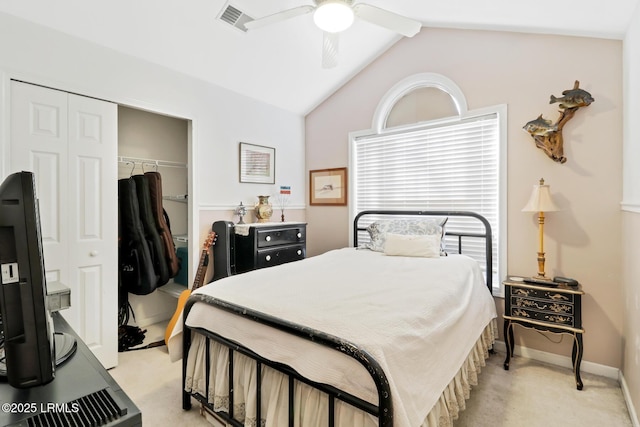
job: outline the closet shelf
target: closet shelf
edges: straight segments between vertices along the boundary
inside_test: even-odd
[[[187,194],[183,194],[181,195],[173,195],[163,196],[163,200],[176,201],[174,202],[188,203],[188,196]]]
[[[188,235],[184,234],[186,235],[174,235],[172,236],[175,241],[181,242],[185,243],[188,242]]]
[[[185,163],[176,162],[163,160],[140,158],[119,156],[117,160],[121,163],[131,163],[136,164],[149,165],[159,167],[186,168],[189,166]]]

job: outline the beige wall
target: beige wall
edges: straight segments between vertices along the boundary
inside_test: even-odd
[[[397,82],[416,73],[435,72],[452,79],[465,93],[470,110],[498,104],[508,104],[508,163],[507,172],[508,202],[508,270],[511,274],[532,275],[536,272],[537,227],[535,215],[521,212],[535,183],[544,176],[562,212],[549,213],[545,229],[546,270],[548,274],[574,277],[581,281],[586,292],[583,311],[585,334],[585,360],[618,368],[621,364],[623,309],[621,277],[621,222],[620,205],[622,189],[622,45],[621,41],[501,32],[427,29],[412,39],[403,39],[306,117],[306,163],[309,170],[348,166],[348,132],[370,128],[375,109],[383,95]],[[566,164],[555,163],[534,146],[532,139],[521,127],[542,113],[547,119],[557,120],[558,105],[549,105],[550,94],[560,96],[563,90],[572,88],[575,79],[595,97],[595,103],[580,110],[564,128]],[[307,213],[309,225],[309,254],[313,255],[348,244],[348,208],[309,207]],[[561,344],[553,344],[537,333],[518,327],[516,344],[563,355],[571,355],[571,339],[565,336]],[[503,300],[497,297],[498,310],[502,311]]]

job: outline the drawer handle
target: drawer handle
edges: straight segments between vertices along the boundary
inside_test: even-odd
[[[297,233],[297,238],[301,238],[302,237],[302,233],[300,232]]]
[[[265,240],[268,242],[271,241],[271,236],[266,236]]]
[[[301,250],[297,250],[297,254],[300,255],[302,254],[302,251]]]
[[[271,256],[269,255],[267,255],[265,259],[267,260],[265,261],[270,261],[271,260]]]

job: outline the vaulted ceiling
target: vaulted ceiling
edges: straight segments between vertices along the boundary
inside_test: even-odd
[[[312,0],[115,0],[100,2],[81,0],[1,0],[0,12],[4,12],[178,71],[299,114],[305,115],[402,37],[390,31],[357,19],[353,26],[341,34],[338,66],[330,69],[321,68],[322,33],[314,24],[310,13],[248,32],[242,31],[219,19],[222,12],[230,5],[255,19],[298,6],[315,4]],[[631,17],[639,0],[552,0],[520,1],[504,0],[356,0],[353,3],[367,3],[421,21],[424,28],[435,27],[500,30],[617,39],[623,39]],[[543,57],[544,52],[532,52],[532,57]]]

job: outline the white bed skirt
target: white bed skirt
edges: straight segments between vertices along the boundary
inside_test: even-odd
[[[260,425],[256,421],[256,369],[255,362],[237,352],[234,356],[234,418],[244,422],[245,427],[288,425],[288,381],[286,376],[266,366],[262,370],[262,419]],[[420,427],[451,427],[465,406],[472,387],[477,385],[478,377],[497,335],[496,319],[493,319],[486,327],[456,375],[450,382]],[[206,391],[206,340],[204,336],[194,332],[187,362],[185,391],[192,393],[197,393],[208,397],[209,403],[213,404],[214,410],[229,412],[228,382],[228,349],[217,342],[210,341],[211,364],[208,395]],[[315,427],[328,425],[328,400],[325,394],[305,384],[296,382],[294,397],[296,427]],[[336,399],[335,407],[337,427],[376,427],[378,423],[377,418]]]

